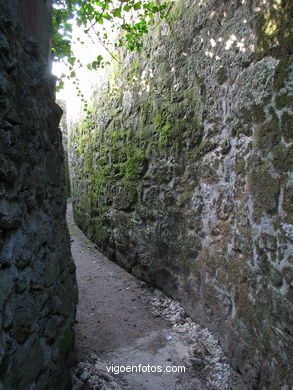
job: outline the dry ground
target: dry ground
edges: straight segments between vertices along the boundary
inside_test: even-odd
[[[73,389],[114,390],[124,389],[137,390],[245,390],[246,386],[240,383],[240,379],[230,366],[218,343],[210,333],[196,324],[188,318],[180,304],[165,296],[159,291],[139,280],[101,254],[93,243],[78,229],[73,220],[71,203],[68,203],[68,222],[72,243],[72,252],[77,268],[77,278],[79,289],[79,302],[77,310],[75,368],[73,372]],[[112,366],[117,366],[149,366],[161,366],[163,372],[139,372],[115,374],[107,371],[106,366]],[[183,366],[186,373],[168,373],[163,371],[168,367]]]

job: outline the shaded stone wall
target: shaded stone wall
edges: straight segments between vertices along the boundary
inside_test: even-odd
[[[8,2],[0,1],[0,8],[0,267],[0,389],[11,390],[30,389],[43,390],[68,389],[70,385],[69,365],[73,341],[74,305],[76,298],[74,266],[70,253],[69,237],[65,220],[66,202],[65,198],[62,141],[58,125],[62,111],[55,103],[54,92],[54,79],[48,71],[48,59],[41,42],[37,42],[19,23],[19,2]],[[47,30],[46,46],[49,40],[49,30]],[[42,22],[42,18],[36,18],[35,23]],[[41,7],[46,2],[39,0]]]
[[[68,150],[68,135],[67,114],[67,110],[66,101],[58,99],[57,104],[62,108],[63,114],[60,121],[60,129],[62,133],[62,141],[64,152],[64,170],[65,182],[66,196],[68,199],[71,195],[70,173],[69,171]]]
[[[211,329],[220,339],[234,366],[246,380],[248,389],[267,390],[288,390],[293,386],[292,305],[293,190],[292,173],[293,154],[292,131],[292,53],[290,29],[292,14],[292,2],[287,1],[212,0],[208,1],[178,1],[169,9],[167,20],[159,24],[150,34],[140,55],[125,55],[121,70],[117,64],[111,83],[93,97],[94,126],[77,125],[72,129],[71,148],[75,218],[77,222],[110,258],[118,262],[139,277],[159,287],[182,302],[192,317]]]
[[[50,44],[51,22],[50,18],[51,14],[51,8],[52,0],[19,0],[18,16],[20,23],[26,32],[31,36],[39,43],[40,47],[40,51],[44,57],[50,57]]]

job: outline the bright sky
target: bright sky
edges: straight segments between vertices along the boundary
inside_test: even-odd
[[[107,80],[107,70],[101,69],[89,71],[86,67],[86,65],[97,59],[97,55],[101,55],[105,61],[109,61],[112,63],[114,61],[109,53],[103,46],[94,32],[91,29],[88,34],[83,33],[84,27],[78,27],[73,21],[73,42],[72,47],[74,56],[80,60],[85,65],[83,68],[75,69],[79,82],[79,86],[86,100],[89,100],[95,86]],[[67,112],[69,122],[73,122],[78,120],[83,107],[82,103],[77,95],[77,91],[71,80],[65,80],[65,84],[64,89],[57,93],[57,98],[65,100],[67,104]],[[106,32],[112,44],[116,39],[117,35],[117,30],[113,31],[110,23],[106,22],[101,26],[97,24],[93,27],[98,31],[99,27],[102,31],[102,35]],[[53,63],[53,72],[57,77],[68,71],[64,64],[57,63]],[[128,17],[129,21],[136,17],[130,12],[126,18],[126,22]],[[119,23],[119,19],[116,20],[115,25]],[[117,4],[120,4],[120,1],[116,0]],[[86,43],[83,44],[79,43],[82,41]],[[177,0],[168,0],[171,1],[179,1]],[[115,0],[113,4],[115,7]],[[120,22],[122,23],[122,18]]]
[[[97,84],[98,80],[105,77],[105,70],[102,69],[89,71],[86,67],[86,65],[96,59],[98,55],[102,55],[105,60],[110,60],[110,56],[109,54],[99,41],[93,32],[90,34],[86,34],[83,32],[84,28],[81,28],[74,24],[73,27],[73,42],[72,47],[75,57],[79,59],[85,66],[75,70],[79,81],[79,87],[88,101],[93,91],[93,87]],[[69,121],[75,121],[79,118],[82,108],[82,103],[77,95],[77,91],[72,81],[74,80],[65,80],[65,84],[63,89],[57,93],[57,99],[62,99],[66,101],[67,105],[67,113]],[[58,77],[63,73],[67,73],[68,71],[66,67],[63,63],[53,63],[52,72]],[[84,42],[82,45],[80,41]]]

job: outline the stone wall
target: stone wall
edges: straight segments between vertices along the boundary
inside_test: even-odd
[[[43,50],[43,46],[26,33],[18,21],[20,2],[8,2],[0,1],[0,166],[0,390],[43,390],[68,389],[70,385],[70,357],[73,341],[74,305],[76,297],[74,266],[70,253],[69,237],[65,220],[66,203],[64,190],[63,155],[61,136],[58,126],[62,111],[55,103],[54,92],[54,79],[48,71],[48,57]],[[43,18],[36,18],[35,23],[41,22]],[[49,38],[49,30],[47,30],[47,45]],[[40,0],[40,6],[46,3]]]
[[[93,97],[94,125],[78,124],[71,130],[71,153],[75,218],[78,224],[99,246],[103,252],[139,277],[157,286],[173,297],[179,299],[193,318],[211,329],[220,339],[234,366],[245,378],[248,389],[267,390],[288,390],[293,386],[292,303],[293,188],[292,165],[293,160],[292,127],[290,130],[292,95],[292,37],[289,26],[292,15],[292,1],[219,0],[201,1],[176,1],[168,12],[168,17],[151,32],[140,55],[125,55],[120,69],[116,63],[113,80]]]
[[[62,99],[57,99],[57,103],[61,108],[63,112],[61,119],[59,124],[62,135],[62,141],[64,152],[64,170],[65,186],[66,196],[68,199],[71,195],[70,173],[69,172],[68,150],[68,135],[67,114],[67,106],[66,101]]]
[[[39,44],[40,53],[46,58],[50,58],[50,39],[49,39],[51,32],[51,8],[52,0],[18,0],[19,5],[18,7],[14,5],[14,9],[18,9],[18,16],[20,23],[25,31],[36,40]]]

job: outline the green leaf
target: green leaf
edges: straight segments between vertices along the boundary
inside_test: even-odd
[[[133,7],[136,11],[137,10],[141,8],[141,2],[138,2],[134,4]]]
[[[131,10],[131,6],[127,5],[126,5],[123,7],[124,11],[129,12]]]
[[[72,56],[68,57],[68,61],[70,65],[74,65],[75,61],[76,61],[76,57],[70,57]]]
[[[121,8],[115,8],[113,11],[114,18],[115,17],[121,18]]]

